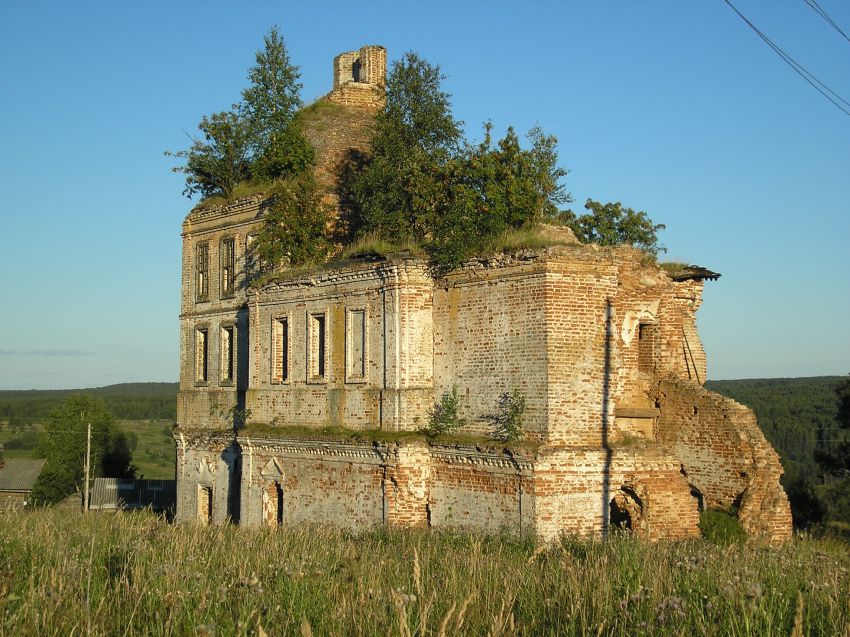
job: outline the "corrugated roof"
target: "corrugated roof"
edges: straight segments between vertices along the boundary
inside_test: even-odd
[[[0,470],[0,491],[31,491],[33,486],[46,463],[46,459],[7,459]]]
[[[125,479],[107,478],[95,478],[92,482],[92,488],[90,496],[90,509],[95,510],[135,509],[150,507],[158,511],[162,511],[174,508],[176,501],[176,480]]]

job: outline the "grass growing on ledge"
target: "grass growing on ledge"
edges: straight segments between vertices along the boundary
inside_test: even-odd
[[[338,426],[328,427],[315,427],[258,423],[250,423],[237,431],[238,436],[259,437],[267,436],[276,438],[358,443],[396,443],[422,441],[437,445],[474,447],[492,452],[499,452],[505,449],[519,449],[530,451],[539,448],[539,443],[533,440],[512,441],[509,445],[485,436],[455,432],[444,433],[438,436],[427,436],[420,431],[393,431],[374,429],[365,429],[361,430]]]
[[[240,436],[254,436],[259,437],[266,436],[304,440],[324,440],[338,442],[351,442],[355,443],[372,442],[396,442],[416,440],[424,440],[424,435],[414,431],[392,431],[371,429],[359,430],[339,426],[315,427],[288,425],[276,425],[260,423],[250,423],[236,432]]]
[[[662,269],[671,274],[674,274],[683,270],[688,267],[688,263],[674,262],[663,262],[658,264]]]
[[[380,237],[376,234],[371,233],[361,237],[342,249],[336,260],[343,260],[361,257],[380,257],[382,258],[394,253],[407,252],[414,256],[424,256],[425,252],[420,244],[410,241],[398,244],[390,242]]]
[[[263,181],[243,181],[236,185],[234,189],[233,196],[229,198],[219,195],[215,195],[202,199],[195,207],[195,209],[206,209],[229,205],[243,198],[258,194],[262,194],[268,191],[271,183]]]
[[[560,245],[566,245],[574,242],[552,233],[552,226],[537,226],[509,230],[489,240],[477,253],[481,256],[487,256],[495,254],[512,252],[525,249],[536,249]]]
[[[692,635],[729,636],[846,635],[850,627],[850,557],[845,543],[799,536],[783,548],[769,550],[738,545],[719,547],[701,540],[651,544],[617,533],[602,543],[568,537],[548,547],[526,537],[469,535],[422,530],[347,532],[324,525],[253,529],[230,526],[169,525],[146,513],[72,515],[62,511],[40,510],[0,516],[0,619],[3,635],[259,635],[349,635],[365,637],[391,635]]]

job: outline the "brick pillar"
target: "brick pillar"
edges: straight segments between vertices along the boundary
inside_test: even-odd
[[[428,525],[428,512],[430,492],[431,462],[429,449],[424,442],[399,444],[393,451],[386,466],[384,481],[385,504],[387,525],[400,527],[423,526]]]

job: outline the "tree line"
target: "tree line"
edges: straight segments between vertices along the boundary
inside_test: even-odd
[[[85,393],[103,400],[109,410],[116,418],[124,420],[151,420],[155,419],[172,420],[176,419],[176,405],[177,383],[123,383],[104,387],[76,390],[0,390],[0,422],[4,421],[15,429],[25,429],[36,423],[42,423],[49,413],[74,393]]]

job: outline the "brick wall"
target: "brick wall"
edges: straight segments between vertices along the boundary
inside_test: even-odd
[[[609,530],[611,502],[625,495],[638,495],[638,514],[633,521],[635,529],[651,539],[676,539],[698,535],[697,501],[690,496],[689,487],[681,474],[678,459],[651,447],[619,449],[543,449],[536,459],[534,473],[535,514],[538,535],[551,539],[563,532],[584,535],[601,535]]]
[[[376,109],[382,107],[384,102],[384,87],[386,83],[386,48],[379,46],[364,46],[359,51],[345,52],[335,57],[333,63],[333,89],[327,97],[332,102],[354,106]]]
[[[247,302],[247,289],[251,273],[249,240],[260,230],[264,213],[262,197],[251,197],[228,206],[209,209],[195,208],[183,222],[182,279],[180,325],[180,369],[177,414],[177,424],[183,428],[231,428],[233,424],[231,409],[241,404],[248,382],[249,343]],[[222,240],[226,238],[234,240],[235,253],[235,286],[232,294],[225,294],[222,287]],[[200,244],[207,245],[208,275],[207,297],[198,299],[197,262],[197,249]],[[222,362],[226,355],[223,346],[222,330],[226,326],[234,331],[233,356],[233,377],[228,380],[222,372]],[[197,331],[205,329],[207,341],[207,381],[198,380],[197,371],[199,358]]]
[[[422,427],[427,409],[432,404],[433,346],[431,317],[432,289],[422,262],[401,260],[378,265],[361,263],[334,270],[323,270],[273,282],[250,296],[252,343],[248,400],[253,421],[282,426],[344,426],[352,428],[415,429]],[[321,315],[325,322],[325,376],[320,378],[311,374],[311,357],[315,348],[310,333],[310,318]],[[277,382],[273,363],[275,359],[274,323],[285,319],[288,326],[288,380]],[[346,367],[351,358],[353,333],[350,324],[352,312],[362,312],[364,337],[357,349],[363,352],[363,376],[353,376]]]
[[[280,497],[283,523],[328,521],[357,529],[376,524],[433,526],[483,530],[528,529],[548,539],[562,532],[604,535],[615,517],[649,538],[682,538],[696,534],[697,511],[692,489],[699,491],[709,506],[738,505],[739,517],[750,535],[777,543],[790,534],[790,511],[778,481],[782,469],[749,410],[704,390],[705,353],[695,328],[703,282],[675,282],[636,249],[569,245],[473,261],[443,279],[433,281],[423,260],[399,256],[377,262],[353,262],[272,280],[258,290],[246,289],[248,237],[259,229],[263,217],[262,198],[250,198],[231,206],[191,212],[184,223],[183,290],[181,306],[181,369],[178,402],[178,520],[205,518],[207,492],[211,493],[211,522],[276,523]],[[488,434],[487,418],[501,393],[517,389],[526,397],[525,437],[543,445],[528,457],[479,446],[289,440],[286,428],[338,426],[361,430],[415,430],[424,426],[436,399],[456,385],[462,397],[467,434]],[[222,238],[234,239],[238,275],[234,296],[221,298],[220,252]],[[222,326],[236,331],[235,378],[230,382],[221,374]],[[233,406],[250,409],[250,423],[265,425],[262,439],[233,433]],[[197,244],[208,244],[208,298],[197,300]],[[208,378],[197,380],[198,329],[207,330]],[[327,156],[344,154],[351,137],[323,137]],[[275,335],[279,321],[286,321],[287,348],[283,354]],[[332,160],[321,169],[333,174]],[[316,125],[315,140],[326,134]]]
[[[533,457],[512,454],[499,450],[484,451],[480,449],[458,446],[437,446],[432,449],[432,473],[430,507],[430,517],[432,526],[464,530],[495,532],[506,530],[516,532],[534,532]]]
[[[191,430],[186,432],[178,430],[174,433],[177,446],[177,486],[175,519],[179,521],[204,523],[208,520],[215,524],[239,520],[239,504],[240,461],[239,450],[234,446],[232,436],[224,432]],[[204,490],[210,490],[212,510],[209,512]]]
[[[791,534],[790,506],[779,481],[782,471],[778,456],[759,429],[752,411],[736,402],[691,383],[667,379],[660,383],[658,397],[661,413],[658,426],[658,441],[670,449],[681,461],[689,482],[701,492],[707,507],[737,508],[739,519],[750,536],[774,543],[785,541]]]
[[[545,268],[539,263],[513,265],[500,270],[485,268],[469,269],[449,276],[445,282],[433,287],[434,394],[435,398],[457,386],[462,397],[462,414],[469,422],[467,433],[487,433],[489,426],[482,417],[494,411],[500,393],[517,389],[526,397],[525,426],[529,435],[540,439],[544,436],[547,422],[546,325],[545,303],[546,281]]]

